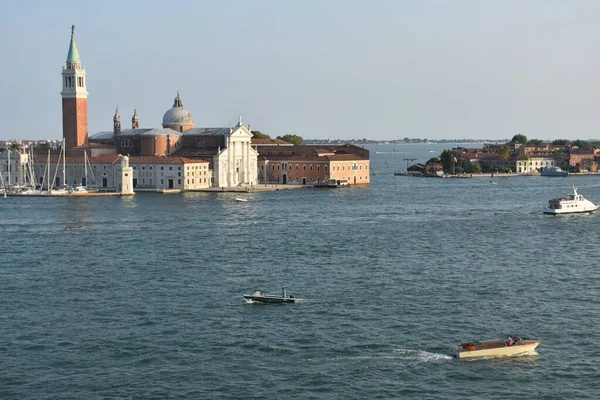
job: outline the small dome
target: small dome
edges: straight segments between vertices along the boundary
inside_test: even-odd
[[[164,127],[168,125],[195,125],[191,113],[187,109],[183,107],[182,101],[178,92],[174,102],[173,107],[164,114],[162,123]]]

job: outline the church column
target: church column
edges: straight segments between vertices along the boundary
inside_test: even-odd
[[[244,168],[245,172],[244,177],[244,182],[249,183],[250,183],[250,162],[249,160],[250,156],[249,147],[250,143],[245,141],[244,146],[245,153],[244,164]]]
[[[232,155],[232,151],[230,137],[226,135],[225,141],[226,139],[226,150],[227,158],[226,162],[227,168],[226,174],[227,178],[226,183],[227,181],[227,186],[232,186]],[[231,127],[230,130],[231,132]]]

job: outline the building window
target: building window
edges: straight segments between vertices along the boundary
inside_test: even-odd
[[[163,166],[161,166],[161,170],[163,170]]]
[[[303,165],[303,171],[306,171],[306,165]]]
[[[317,165],[316,169],[317,167],[317,171],[320,171],[320,165]]]
[[[312,171],[313,169],[313,165],[309,165],[309,170]]]
[[[299,166],[297,163],[296,168],[297,172],[299,170]]]

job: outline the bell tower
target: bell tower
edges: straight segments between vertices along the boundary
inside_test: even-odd
[[[62,75],[62,107],[63,137],[65,141],[65,146],[67,151],[74,147],[87,143],[88,139],[88,124],[87,105],[86,74],[85,70],[81,65],[79,54],[75,39],[74,30],[75,26],[72,24],[72,30],[70,44],[66,62],[66,68],[63,66]]]

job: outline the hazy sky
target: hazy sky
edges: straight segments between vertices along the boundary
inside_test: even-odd
[[[599,139],[600,101],[600,0],[498,0],[284,1],[197,1],[5,1],[0,1],[0,55],[0,100],[1,138],[61,138],[61,69],[65,65],[72,23],[76,25],[76,38],[82,61],[87,71],[89,134],[111,129],[115,105],[119,106],[124,128],[129,128],[135,106],[144,128],[159,127],[178,90],[198,127],[229,126],[242,114],[244,123],[273,136],[290,133],[309,138],[367,138],[371,139],[418,138],[509,138],[518,133],[537,139]]]

